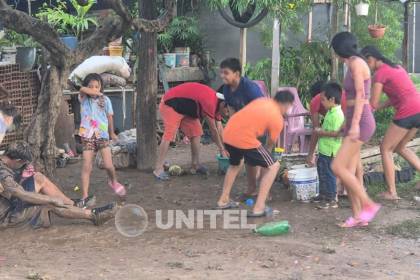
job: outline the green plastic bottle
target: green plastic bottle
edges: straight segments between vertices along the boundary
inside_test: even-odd
[[[281,221],[277,222],[270,222],[259,226],[253,231],[261,235],[266,236],[273,236],[285,234],[289,232],[290,228],[289,222],[287,221]]]

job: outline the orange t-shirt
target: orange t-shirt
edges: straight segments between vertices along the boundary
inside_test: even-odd
[[[270,137],[273,142],[277,140],[283,128],[284,122],[283,117],[276,102],[271,99],[258,99],[253,101],[232,116],[225,127],[223,135],[223,139],[225,143],[240,149],[252,149],[260,147],[263,144],[257,139],[262,136],[267,132],[269,132]]]

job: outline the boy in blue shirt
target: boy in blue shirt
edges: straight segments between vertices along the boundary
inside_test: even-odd
[[[237,112],[254,100],[260,98],[265,97],[257,84],[245,77],[242,77],[242,67],[240,61],[236,58],[227,58],[220,64],[220,74],[224,84],[222,88],[222,92],[225,98],[225,101],[228,106],[230,116]],[[256,190],[257,186],[257,179],[260,168],[246,165],[248,184],[248,189],[240,198],[243,202],[249,198],[256,198],[257,194]]]

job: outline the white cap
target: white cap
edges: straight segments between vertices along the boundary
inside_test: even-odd
[[[217,98],[221,100],[225,100],[225,98],[223,94],[218,92],[216,92],[216,94]]]

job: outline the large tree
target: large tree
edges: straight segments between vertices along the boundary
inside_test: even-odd
[[[62,100],[62,93],[67,81],[70,69],[88,57],[98,52],[101,48],[122,35],[128,29],[133,28],[138,31],[147,32],[154,32],[161,31],[171,20],[175,6],[175,0],[165,0],[166,11],[159,18],[152,20],[141,18],[133,18],[121,0],[102,0],[117,14],[104,19],[94,33],[79,43],[77,49],[73,50],[68,49],[61,41],[58,32],[48,24],[25,13],[11,8],[4,0],[0,0],[0,18],[3,24],[7,28],[30,36],[41,45],[44,50],[46,62],[48,66],[43,73],[41,85],[41,90],[38,100],[38,105],[34,119],[27,134],[27,139],[32,148],[37,165],[43,169],[48,174],[53,174],[55,169],[55,147],[54,128],[58,117],[60,104]],[[143,67],[149,71],[157,71],[151,67]],[[151,79],[150,83],[158,83]],[[156,115],[152,121],[156,121]]]

